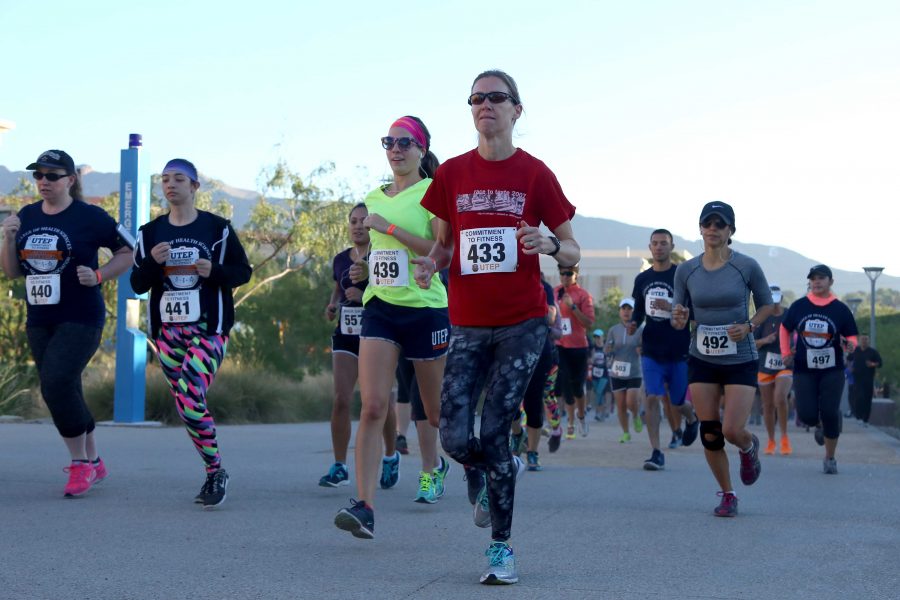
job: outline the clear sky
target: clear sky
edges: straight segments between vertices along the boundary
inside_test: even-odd
[[[0,117],[17,123],[0,141],[0,165],[21,170],[43,150],[57,146],[100,171],[115,171],[129,132],[141,132],[155,171],[174,155],[192,159],[203,173],[237,187],[257,190],[261,170],[281,159],[303,174],[328,161],[358,190],[374,187],[388,171],[378,140],[397,116],[414,113],[428,124],[439,159],[472,149],[477,140],[466,100],[474,75],[488,68],[503,68],[517,79],[526,111],[514,142],[548,164],[581,214],[666,229],[695,240],[700,209],[708,200],[723,200],[735,206],[738,241],[784,246],[841,269],[883,265],[889,274],[900,275],[896,238],[900,169],[900,3],[894,1],[711,1],[571,2],[412,1],[400,4],[350,0],[342,2],[110,1],[25,3],[0,1]]]

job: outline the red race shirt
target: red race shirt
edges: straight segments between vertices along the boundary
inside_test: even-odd
[[[566,198],[555,176],[544,163],[518,148],[511,157],[502,161],[486,161],[474,150],[445,162],[438,169],[433,182],[422,201],[424,207],[438,217],[448,222],[455,245],[450,267],[449,312],[452,324],[460,326],[491,327],[511,325],[546,314],[546,295],[541,284],[538,255],[525,255],[513,236],[521,220],[532,226],[546,225],[551,231],[573,218],[576,209]]]
[[[563,321],[563,336],[556,342],[557,346],[568,348],[585,348],[589,346],[585,328],[567,305],[559,301],[560,316]],[[582,288],[576,283],[565,289],[582,314],[587,316],[593,321],[594,316],[593,301],[591,294],[586,290]],[[562,285],[554,287],[555,298],[560,298]],[[568,327],[564,320],[568,319]]]

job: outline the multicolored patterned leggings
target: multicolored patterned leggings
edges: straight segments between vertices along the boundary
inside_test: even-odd
[[[556,429],[560,424],[560,411],[557,399],[556,390],[556,385],[559,368],[557,364],[553,364],[547,376],[544,387],[543,401],[549,416],[549,420],[551,428]]]
[[[206,404],[206,395],[225,354],[228,336],[206,334],[205,328],[197,325],[162,325],[160,337],[156,339],[162,369],[175,400],[176,408],[195,447],[205,462],[207,473],[219,469],[221,461],[217,445],[215,424]]]
[[[453,458],[467,467],[467,477],[473,476],[472,467],[486,473],[493,540],[504,541],[510,537],[514,498],[516,470],[509,447],[510,424],[517,413],[526,388],[540,357],[547,333],[547,326],[544,318],[533,318],[518,324],[504,327],[453,327],[441,394],[440,435],[443,448]],[[479,437],[475,437],[474,428],[475,411],[482,389],[486,392],[481,418]]]

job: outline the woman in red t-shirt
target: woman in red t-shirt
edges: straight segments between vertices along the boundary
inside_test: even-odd
[[[465,466],[476,526],[492,526],[492,542],[487,551],[489,566],[480,579],[482,583],[505,584],[518,582],[513,552],[509,544],[516,475],[525,469],[520,459],[514,460],[509,448],[509,431],[546,339],[546,295],[541,285],[538,254],[549,254],[562,264],[577,264],[581,252],[573,237],[570,220],[576,211],[564,195],[554,175],[543,163],[512,144],[512,131],[523,110],[516,84],[508,74],[497,70],[482,73],[475,78],[468,100],[479,137],[478,148],[442,163],[421,204],[438,217],[438,236],[429,256],[415,259],[417,283],[427,289],[436,270],[449,267],[449,307],[452,330],[441,398],[440,435],[445,451]],[[473,431],[475,409],[482,389],[487,389],[478,438]],[[545,235],[537,228],[543,222],[555,235]]]

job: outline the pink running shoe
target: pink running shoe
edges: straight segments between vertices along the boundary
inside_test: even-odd
[[[761,470],[761,464],[758,457],[760,445],[758,437],[752,434],[752,442],[750,450],[746,452],[740,452],[740,476],[743,484],[748,486],[753,484],[759,477]]]
[[[102,459],[98,457],[98,461],[96,464],[92,464],[94,471],[94,478],[93,485],[95,485],[106,479],[108,476],[108,471]]]
[[[717,495],[721,497],[720,505],[714,509],[714,515],[720,517],[733,517],[737,516],[738,510],[738,498],[734,493],[717,492]]]
[[[74,462],[68,467],[64,468],[64,471],[69,473],[69,480],[65,487],[64,493],[65,497],[78,497],[83,495],[90,489],[95,478],[95,469],[90,463]]]

